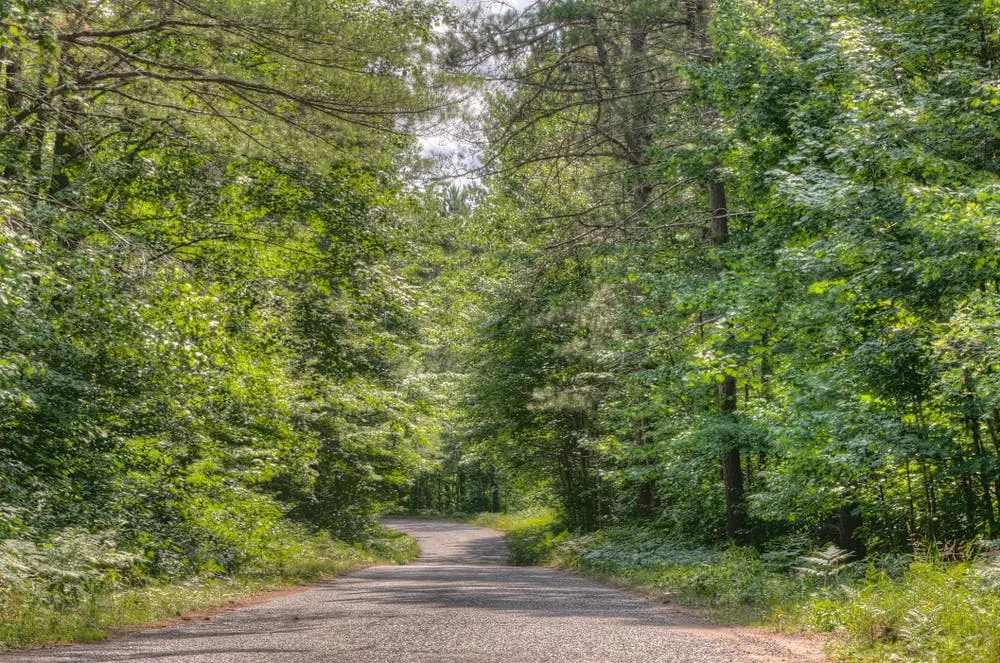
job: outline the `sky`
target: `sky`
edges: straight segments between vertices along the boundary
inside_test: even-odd
[[[479,158],[480,152],[468,136],[462,136],[469,128],[458,123],[457,125],[443,125],[431,128],[419,135],[419,142],[423,156],[433,158],[443,165],[446,172],[456,172],[455,181],[460,184],[472,182],[476,176],[464,175],[482,165]],[[451,0],[454,5],[461,8],[482,7],[491,13],[499,13],[513,9],[522,10],[538,0]],[[481,99],[472,98],[465,101],[468,110],[472,112],[485,107]]]

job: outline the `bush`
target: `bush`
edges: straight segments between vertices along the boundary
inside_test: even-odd
[[[562,565],[600,576],[618,580],[653,593],[667,595],[682,602],[699,604],[727,611],[730,618],[742,620],[765,615],[777,606],[800,599],[813,587],[814,581],[783,570],[773,570],[753,548],[736,547],[720,550],[679,545],[658,531],[634,527],[613,528],[565,541],[559,549],[557,557]]]
[[[1000,660],[1000,595],[996,582],[1000,567],[986,563],[945,563],[939,560],[925,559],[912,564],[901,580],[873,570],[857,587],[843,586],[830,593],[813,598],[794,620],[812,629],[837,633],[843,641],[843,653],[849,660],[914,661],[941,663],[963,663]]]
[[[715,618],[731,622],[762,622],[777,626],[832,634],[839,660],[862,662],[966,663],[1000,660],[1000,561],[992,548],[984,557],[962,562],[945,562],[932,551],[915,558],[894,553],[849,563],[843,551],[832,547],[808,553],[797,549],[806,542],[792,541],[762,554],[746,546],[715,549],[680,544],[664,532],[642,527],[617,527],[575,537],[566,531],[550,511],[515,514],[482,514],[472,522],[502,530],[510,544],[514,564],[550,563],[684,603],[712,607]]]
[[[265,590],[321,579],[379,561],[407,562],[419,553],[414,538],[378,527],[362,544],[348,545],[322,533],[312,533],[286,522],[284,526],[290,528],[235,573],[227,573],[220,567],[206,566],[199,576],[153,579],[140,573],[142,556],[118,550],[113,533],[91,534],[77,530],[66,530],[43,544],[10,540],[0,543],[0,650],[36,644],[102,638],[119,628],[140,624],[222,604],[228,600]]]
[[[480,514],[470,521],[474,524],[499,530],[503,532],[510,548],[510,562],[515,565],[538,565],[550,563],[561,544],[571,538],[569,533],[553,511],[546,510],[536,510],[513,514],[500,514],[488,513]]]

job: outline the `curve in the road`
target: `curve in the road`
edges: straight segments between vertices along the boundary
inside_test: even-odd
[[[392,520],[385,524],[416,536],[423,552],[413,565],[373,567],[267,603],[222,614],[208,621],[184,622],[162,629],[137,633],[103,643],[0,656],[0,663],[161,663],[654,663],[795,663],[822,659],[801,642],[773,636],[713,626],[690,614],[553,569],[507,566],[507,549],[501,535],[487,529],[440,521]]]

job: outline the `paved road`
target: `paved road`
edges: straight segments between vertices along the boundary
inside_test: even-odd
[[[404,520],[386,522],[419,538],[423,552],[419,561],[411,566],[376,566],[264,604],[220,614],[209,621],[190,621],[93,645],[55,648],[27,654],[0,657],[0,663],[126,662],[145,663],[583,663],[793,663],[819,660],[796,642],[744,631],[714,627],[684,612],[556,570],[506,566],[506,548],[501,536],[490,530],[452,523]]]

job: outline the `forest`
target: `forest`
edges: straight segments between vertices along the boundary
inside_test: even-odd
[[[796,628],[850,633],[843,660],[986,661],[1000,656],[1000,44],[1000,2],[981,0],[560,0],[475,6],[427,0],[2,0],[0,18],[0,648],[87,635],[112,603],[130,619],[150,619],[151,590],[186,587],[157,610],[251,583],[293,582],[379,558],[406,559],[409,545],[376,525],[380,514],[469,515],[507,530],[516,556],[659,582],[711,604],[790,616],[789,605],[809,605]]]

